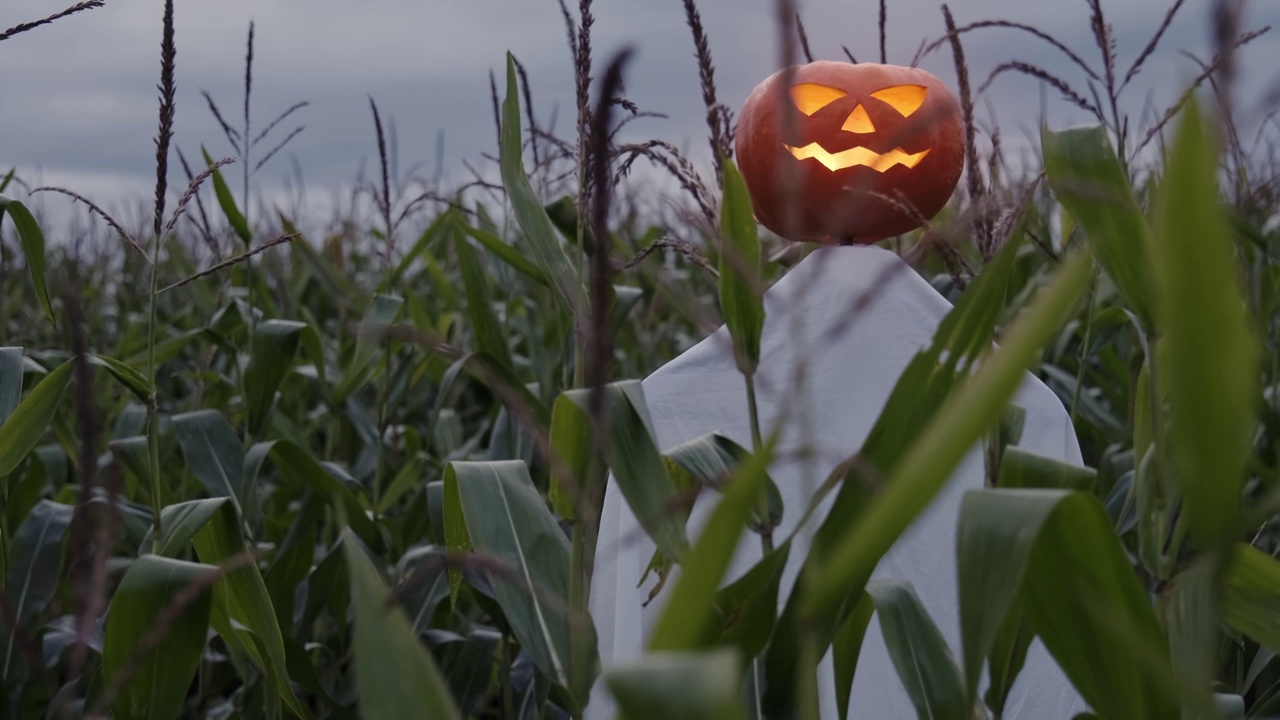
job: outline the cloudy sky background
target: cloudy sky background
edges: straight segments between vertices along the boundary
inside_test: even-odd
[[[367,97],[372,96],[397,130],[400,167],[443,165],[450,180],[466,179],[462,160],[485,167],[481,154],[496,149],[488,82],[490,68],[501,74],[506,50],[514,52],[529,70],[537,115],[544,125],[558,108],[557,130],[568,137],[573,110],[572,65],[556,0],[190,0],[177,5],[177,143],[191,159],[204,143],[215,156],[232,154],[199,93],[208,89],[234,124],[239,123],[246,29],[251,18],[257,24],[253,114],[258,127],[297,100],[311,101],[295,118],[307,128],[291,146],[312,196],[326,196],[355,182],[361,163],[371,161],[376,151]],[[110,0],[106,6],[0,42],[0,173],[13,165],[27,181],[65,185],[112,206],[148,197],[154,184],[154,140],[162,3],[158,0]],[[680,0],[596,0],[593,42],[597,69],[624,44],[639,51],[628,71],[626,94],[643,108],[670,116],[631,125],[634,136],[659,137],[687,149],[699,164],[707,161],[703,111],[691,41]],[[776,69],[779,55],[773,0],[699,0],[713,55],[720,100],[736,109],[757,82]],[[1188,0],[1157,51],[1128,90],[1126,110],[1138,116],[1148,102],[1163,109],[1198,70],[1179,50],[1209,57],[1209,0]],[[1084,0],[952,0],[952,9],[959,24],[993,17],[1033,24],[1056,36],[1100,69]],[[879,56],[876,0],[809,0],[800,6],[815,57],[840,60],[844,44],[862,61]],[[990,28],[965,35],[965,48],[976,85],[1000,62],[1017,59],[1043,66],[1083,88],[1083,75],[1051,47],[1017,31]],[[984,119],[993,112],[1006,145],[1030,146],[1045,94],[1036,80],[1006,73],[979,103]],[[1280,29],[1247,46],[1241,57],[1240,107],[1246,127],[1256,129],[1266,109],[1262,99],[1280,87]],[[944,29],[938,0],[893,0],[889,6],[888,61],[907,64],[923,37],[938,38]],[[1121,70],[1126,70],[1162,19],[1170,0],[1103,0],[1118,43]],[[58,11],[70,0],[6,0],[0,7],[0,28]],[[1050,124],[1066,126],[1089,119],[1049,89],[1045,106]],[[1280,1],[1256,0],[1248,5],[1245,28],[1280,24]],[[256,177],[257,192],[278,196],[291,163],[280,157]],[[944,48],[921,63],[955,87],[949,50]],[[54,215],[66,202],[47,196],[35,204]],[[437,136],[443,132],[444,157],[437,157]]]

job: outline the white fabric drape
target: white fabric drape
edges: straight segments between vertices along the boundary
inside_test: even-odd
[[[907,363],[928,343],[951,305],[896,255],[877,246],[827,247],[813,252],[768,291],[757,392],[764,434],[779,423],[783,429],[771,475],[782,493],[786,511],[776,537],[785,537],[793,530],[816,487],[833,467],[860,447]],[[711,432],[718,432],[749,448],[751,440],[744,382],[735,365],[727,328],[722,328],[644,380],[643,387],[661,451]],[[611,479],[605,498],[590,604],[598,633],[603,668],[638,657],[664,606],[664,594],[643,608],[654,577],[637,587],[655,548]],[[874,577],[909,579],[957,658],[960,652],[955,545],[957,519],[961,495],[984,484],[982,448],[973,448],[929,507],[878,564]],[[872,617],[858,663],[848,716],[854,720],[911,720],[917,716],[890,661],[876,617]],[[1004,716],[1010,720],[1065,720],[1086,707],[1037,639],[1015,686]],[[1079,445],[1061,401],[1029,373],[1014,400],[1027,413],[1019,448],[1076,464],[1082,463]],[[832,497],[797,536],[784,574],[780,602],[790,591],[813,534],[825,516]],[[725,580],[726,584],[746,572],[761,556],[759,537],[745,532]],[[830,651],[818,671],[822,718],[837,718]],[[602,682],[598,682],[586,715],[589,720],[607,720],[617,712]],[[704,492],[688,523],[690,540],[695,541],[717,495]]]

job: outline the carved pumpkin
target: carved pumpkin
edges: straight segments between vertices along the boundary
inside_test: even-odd
[[[964,164],[964,136],[961,110],[954,96],[934,75],[920,69],[888,65],[818,61],[795,68],[790,89],[782,87],[784,72],[777,72],[758,85],[747,100],[739,116],[734,145],[738,163],[749,189],[758,221],[777,234],[796,241],[870,243],[912,230],[941,210],[954,191]],[[792,136],[785,136],[785,112],[791,112]]]

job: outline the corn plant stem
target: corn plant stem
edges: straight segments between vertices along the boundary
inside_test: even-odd
[[[9,536],[10,532],[9,523],[7,518],[8,500],[8,478],[3,478],[5,500],[0,506],[0,558],[9,558]],[[0,572],[0,593],[6,592],[6,578],[7,572]]]
[[[586,385],[585,376],[586,344],[585,339],[579,333],[575,343],[572,375],[568,378],[568,373],[562,372],[561,377],[562,384],[567,380],[568,387],[573,388],[584,388]]]
[[[1025,624],[1020,624],[1016,634],[1017,639],[1014,644],[1008,646],[1005,651],[1005,656],[1003,660],[1005,671],[999,679],[1000,683],[998,686],[993,682],[991,687],[1000,687],[1005,688],[1007,694],[1011,679],[1010,674],[1011,670],[1014,666],[1014,655],[1018,646],[1026,631]],[[1000,707],[993,711],[991,720],[1003,720],[1004,714],[1003,700]]]
[[[246,415],[246,421],[244,425],[244,439],[243,443],[246,448],[251,447],[253,443],[253,437],[247,421],[247,414],[248,410],[246,401],[247,393],[244,378],[244,371],[237,357],[233,362],[233,364],[236,380]],[[250,348],[252,348],[253,336],[252,324],[249,336]],[[252,316],[252,306],[250,306],[250,323],[253,323]]]
[[[819,700],[817,682],[818,667],[822,653],[819,650],[819,642],[814,628],[807,628],[801,642],[801,660],[797,665],[797,717],[803,720],[819,720]]]
[[[572,692],[585,687],[588,670],[586,661],[590,654],[590,636],[584,630],[582,620],[588,611],[589,586],[586,572],[587,544],[587,532],[582,517],[572,524],[571,549],[571,567],[569,593],[570,606],[572,611],[569,624],[570,634],[570,682]],[[578,713],[574,718],[580,718],[582,713]]]
[[[576,264],[577,281],[580,287],[586,283],[586,273],[587,259],[585,249],[585,242],[586,206],[583,202],[578,211],[575,232],[575,244],[578,251]],[[586,177],[586,165],[583,152],[585,141],[580,139],[578,178],[580,188],[585,187]]]
[[[1076,421],[1078,405],[1085,373],[1087,367],[1093,317],[1097,292],[1098,276],[1099,271],[1096,266],[1090,283],[1089,298],[1085,320],[1084,334],[1078,360],[1078,370],[1069,414],[1074,427]]]
[[[1164,472],[1166,464],[1162,455],[1163,447],[1161,440],[1163,425],[1160,421],[1161,399],[1158,368],[1159,364],[1158,355],[1159,338],[1158,331],[1153,331],[1147,340],[1147,354],[1149,390],[1148,388],[1151,435],[1151,445],[1150,452],[1154,453],[1152,460],[1154,464],[1150,475],[1157,477],[1163,486],[1166,480]],[[1159,579],[1165,580],[1172,576],[1171,569],[1162,557],[1157,557],[1157,575]],[[1179,533],[1181,519],[1177,518],[1167,540]],[[1168,493],[1163,493],[1162,500],[1168,501]]]
[[[1138,471],[1144,458],[1135,453],[1134,462],[1134,478],[1130,485],[1118,517],[1125,518],[1135,505],[1139,488],[1139,478]],[[1154,360],[1148,340],[1144,332],[1139,329],[1139,341],[1143,349],[1143,368],[1147,373],[1148,392],[1154,394],[1154,385],[1151,381],[1150,375]],[[1147,408],[1139,407],[1135,399],[1134,408],[1132,412],[1136,422],[1137,415],[1144,413],[1149,414],[1153,434],[1152,447],[1148,447],[1144,452],[1153,452],[1154,436],[1158,431],[1159,426],[1155,424],[1157,416],[1156,403],[1149,402]],[[1133,384],[1138,385],[1143,379],[1140,371]]]
[[[386,459],[385,444],[388,408],[388,398],[390,391],[390,372],[391,362],[390,339],[385,339],[383,347],[383,372],[379,387],[378,432],[373,489],[373,506],[376,508],[380,506]]]
[[[580,619],[589,616],[590,570],[589,560],[594,554],[594,539],[598,534],[597,528],[588,528],[588,503],[584,499],[588,491],[585,485],[586,478],[582,478],[578,488],[578,516],[572,524],[571,542],[569,599],[572,616],[569,624],[570,636],[570,681],[573,691],[585,687],[589,670],[586,659],[590,656],[590,638]],[[586,373],[587,339],[584,333],[575,333],[574,362],[572,388],[586,387]],[[597,454],[595,462],[606,463],[606,458]],[[575,720],[581,720],[581,710],[574,715]],[[593,432],[605,432],[605,428],[595,428]],[[575,330],[581,325],[574,319]]]
[[[155,358],[155,345],[157,330],[157,301],[159,293],[158,279],[159,259],[161,240],[160,234],[156,234],[151,255],[148,337],[147,342],[148,370],[147,376],[150,383],[150,390],[148,400],[148,434],[149,468],[152,501],[153,521],[153,550],[157,550],[161,541],[162,526],[161,517],[162,507],[159,454],[159,418],[157,392],[157,378]]]
[[[250,222],[251,209],[250,204],[250,164],[251,144],[249,132],[249,118],[247,112],[250,88],[246,86],[245,104],[246,110],[241,168],[242,172],[242,192],[243,214],[246,227],[251,227]],[[249,256],[246,260],[245,276],[248,287],[248,303],[250,307],[250,335],[256,330],[256,319],[252,313],[255,297],[255,285],[253,281],[253,258]],[[246,428],[246,444],[248,444],[248,432]],[[246,242],[246,251],[251,243]]]
[[[573,692],[586,687],[589,670],[586,662],[591,653],[589,633],[585,632],[581,619],[589,617],[590,571],[598,528],[585,526],[589,522],[599,522],[593,508],[590,513],[585,512],[589,503],[582,500],[588,491],[583,477],[578,489],[578,516],[572,526],[569,600],[572,613],[570,624],[570,680]],[[579,287],[585,283],[588,264],[585,249],[585,228],[587,220],[586,186],[587,176],[586,148],[587,134],[579,123],[577,156],[577,176],[579,193],[574,243],[578,251],[573,263]],[[570,308],[572,322],[575,337],[573,370],[571,388],[586,387],[586,367],[589,339],[578,312]],[[597,455],[597,462],[605,463],[607,458]],[[583,716],[579,709],[573,717],[578,720]],[[604,428],[595,428],[594,432],[604,432]]]
[[[244,260],[245,268],[245,277],[247,288],[247,301],[249,308],[249,329],[251,338],[256,329],[256,318],[253,311],[255,307],[255,284],[253,274],[254,262],[254,258],[249,257]],[[246,223],[248,222],[247,217],[248,213],[246,207]]]
[[[750,424],[752,437],[752,453],[759,453],[763,447],[754,377],[754,373],[744,375],[746,386]],[[773,551],[774,547],[772,529],[768,527],[770,516],[767,489],[762,489],[759,498],[759,505],[760,519],[765,528],[760,534],[763,554],[767,555]]]
[[[500,643],[500,653],[499,672],[502,689],[503,717],[508,718],[516,717],[514,709],[514,703],[511,678],[511,667],[515,660],[512,651],[512,644],[510,636],[503,634]]]
[[[324,459],[331,462],[334,458],[337,439],[337,435],[339,431],[339,418],[342,416],[334,409],[329,422],[329,430],[326,434],[325,440]]]

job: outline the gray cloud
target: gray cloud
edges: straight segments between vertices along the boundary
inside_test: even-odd
[[[507,49],[519,56],[529,70],[538,116],[544,124],[558,107],[558,130],[568,133],[573,113],[572,70],[561,17],[555,0],[220,0],[177,5],[178,85],[177,144],[192,158],[205,143],[216,156],[230,152],[198,91],[211,91],[232,123],[240,123],[245,34],[250,17],[257,22],[253,115],[258,126],[299,99],[313,103],[295,118],[308,127],[292,147],[313,190],[351,183],[360,163],[375,151],[367,94],[397,126],[402,167],[421,161],[433,167],[437,132],[446,135],[445,165],[457,174],[462,159],[477,161],[496,146],[488,86],[489,69],[501,74]],[[9,69],[0,85],[0,166],[116,199],[144,194],[152,176],[161,2],[111,0],[107,6],[0,43],[0,61]],[[707,159],[702,106],[691,42],[679,0],[597,0],[594,42],[597,65],[625,44],[639,51],[627,77],[627,94],[645,109],[666,113],[670,119],[636,123],[632,136],[661,137],[688,149],[700,163]],[[700,0],[714,56],[720,100],[734,108],[778,63],[778,40],[771,0]],[[1207,54],[1209,0],[1190,1],[1131,90],[1125,108],[1139,114],[1147,100],[1162,108],[1196,70],[1177,50]],[[874,0],[810,0],[802,10],[812,48],[819,57],[840,58],[845,44],[862,60],[879,59]],[[1084,2],[1012,3],[997,0],[955,0],[958,23],[996,17],[1039,25],[1099,67]],[[1049,46],[1014,31],[993,29],[968,34],[965,46],[976,84],[1003,60],[1031,61],[1078,84],[1083,77]],[[1033,131],[1039,118],[1042,89],[1034,79],[1009,75],[997,80],[983,104],[993,110],[1007,143]],[[936,0],[894,0],[889,9],[889,62],[909,62],[922,37],[940,37],[944,28]],[[1123,71],[1145,43],[1165,12],[1166,0],[1113,0],[1105,5],[1116,32]],[[1257,41],[1243,56],[1242,98],[1256,98],[1275,79],[1276,67],[1265,58],[1280,57],[1280,36]],[[58,10],[63,0],[8,0],[0,14],[0,27]],[[1086,121],[1086,116],[1048,91],[1047,113],[1054,125]],[[922,64],[948,82],[954,82],[949,50],[942,48]],[[1249,25],[1280,24],[1280,6],[1255,2]],[[277,161],[258,178],[264,192],[277,187],[289,164]]]

